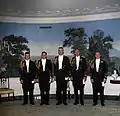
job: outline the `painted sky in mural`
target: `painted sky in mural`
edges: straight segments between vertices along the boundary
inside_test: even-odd
[[[62,23],[56,24],[26,24],[8,23],[0,23],[0,36],[4,36],[8,35],[13,34],[17,36],[23,36],[27,38],[29,42],[29,44],[28,45],[31,50],[32,56],[37,56],[44,50],[46,50],[47,51],[49,55],[53,55],[57,54],[57,48],[60,46],[62,46],[63,41],[65,38],[64,34],[64,30],[70,28],[75,28],[84,27],[88,36],[92,36],[94,31],[97,29],[100,29],[104,31],[106,36],[107,35],[109,34],[113,37],[114,41],[113,46],[114,48],[111,52],[110,50],[110,55],[113,56],[115,55],[120,56],[120,19],[113,19],[109,20],[106,20],[83,22]],[[70,54],[71,49],[69,48],[65,48],[65,54],[70,55],[71,53]],[[53,28],[45,29],[41,29],[40,26],[50,26]]]

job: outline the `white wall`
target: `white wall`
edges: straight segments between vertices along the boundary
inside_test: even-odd
[[[110,78],[112,77],[108,77],[107,84],[106,82],[105,89],[105,95],[119,95],[120,91],[120,85],[116,84],[111,84],[110,82]],[[10,78],[10,88],[14,89],[15,91],[15,95],[22,95],[22,90],[21,85],[19,81],[19,78]],[[89,76],[88,78],[85,86],[85,94],[92,94],[92,87]],[[51,84],[50,92],[51,94],[55,94],[56,92],[56,86],[55,82]],[[35,84],[34,94],[39,94],[40,92],[39,93],[39,88],[38,84]],[[73,93],[73,89],[72,84],[71,82],[71,93]]]

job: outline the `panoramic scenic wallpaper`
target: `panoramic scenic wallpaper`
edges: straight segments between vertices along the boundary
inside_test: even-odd
[[[0,54],[1,56],[0,60],[1,66],[6,66],[9,70],[9,74],[11,77],[15,77],[19,75],[18,70],[18,68],[20,61],[23,57],[24,52],[26,51],[30,51],[31,53],[31,57],[34,61],[38,60],[42,51],[46,51],[48,53],[48,57],[52,60],[57,54],[58,47],[63,46],[65,51],[65,55],[67,55],[71,58],[73,54],[75,48],[80,48],[81,54],[87,58],[87,60],[88,64],[92,58],[93,60],[95,51],[98,50],[101,52],[103,58],[108,62],[109,68],[109,73],[111,72],[113,68],[116,68],[119,72],[120,70],[120,19],[112,19],[110,20],[89,21],[81,22],[64,23],[50,24],[30,24],[4,23],[0,22],[0,41],[1,45],[0,50],[1,50]]]

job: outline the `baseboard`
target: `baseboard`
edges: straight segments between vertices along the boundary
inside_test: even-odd
[[[120,96],[119,96],[105,95],[105,100],[120,100]],[[13,98],[11,95],[8,99],[8,97],[2,97],[1,100],[4,101],[9,101],[13,100]],[[16,96],[15,95],[14,100],[22,100],[23,98],[22,94],[21,96]],[[84,95],[84,99],[91,99],[94,97],[91,95]],[[56,95],[55,94],[51,94],[50,97],[50,99],[56,99]],[[40,95],[38,94],[39,95],[34,95],[35,100],[36,99],[40,99]],[[74,96],[72,93],[71,95],[67,97],[70,99],[73,99],[74,97]]]

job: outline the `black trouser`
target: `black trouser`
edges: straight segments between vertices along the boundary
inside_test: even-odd
[[[41,88],[40,90],[41,92],[41,103],[49,103],[49,90],[46,90]]]
[[[77,70],[73,72],[73,83],[74,91],[75,99],[75,103],[79,104],[77,103],[79,103],[79,99],[80,99],[81,106],[82,105],[84,105],[84,90],[83,77],[83,72],[78,70]],[[80,97],[79,97],[78,92],[80,89]]]
[[[49,84],[50,77],[49,72],[41,72],[39,76],[39,85],[41,96],[41,103],[45,103],[45,104],[49,103],[49,96],[50,86],[50,82]]]
[[[23,83],[22,85],[23,91],[23,95],[24,101],[23,101],[26,105],[28,102],[28,93],[29,91],[29,96],[30,104],[34,103],[34,95],[33,97],[34,84],[30,83],[29,84]]]
[[[67,89],[65,88],[62,89],[62,88],[57,87],[57,91],[56,92],[58,103],[61,103],[63,99],[63,103],[66,103],[67,97]],[[62,93],[63,91],[63,95],[62,97]]]
[[[100,96],[101,104],[104,104],[104,86],[103,88],[101,82],[100,84],[94,83],[93,84],[93,101],[96,105],[97,104],[98,98],[98,93],[100,93]]]
[[[80,91],[80,99],[78,93],[79,89],[75,88],[74,89],[75,101],[75,103],[79,103],[79,98],[80,100],[80,104],[83,105],[84,105],[84,88],[81,88]]]
[[[59,104],[60,103],[63,101],[63,103],[66,103],[67,99],[67,81],[65,79],[64,72],[61,70],[60,69],[57,73],[56,78],[56,86],[57,84],[56,96]],[[63,96],[62,94],[63,91]]]

